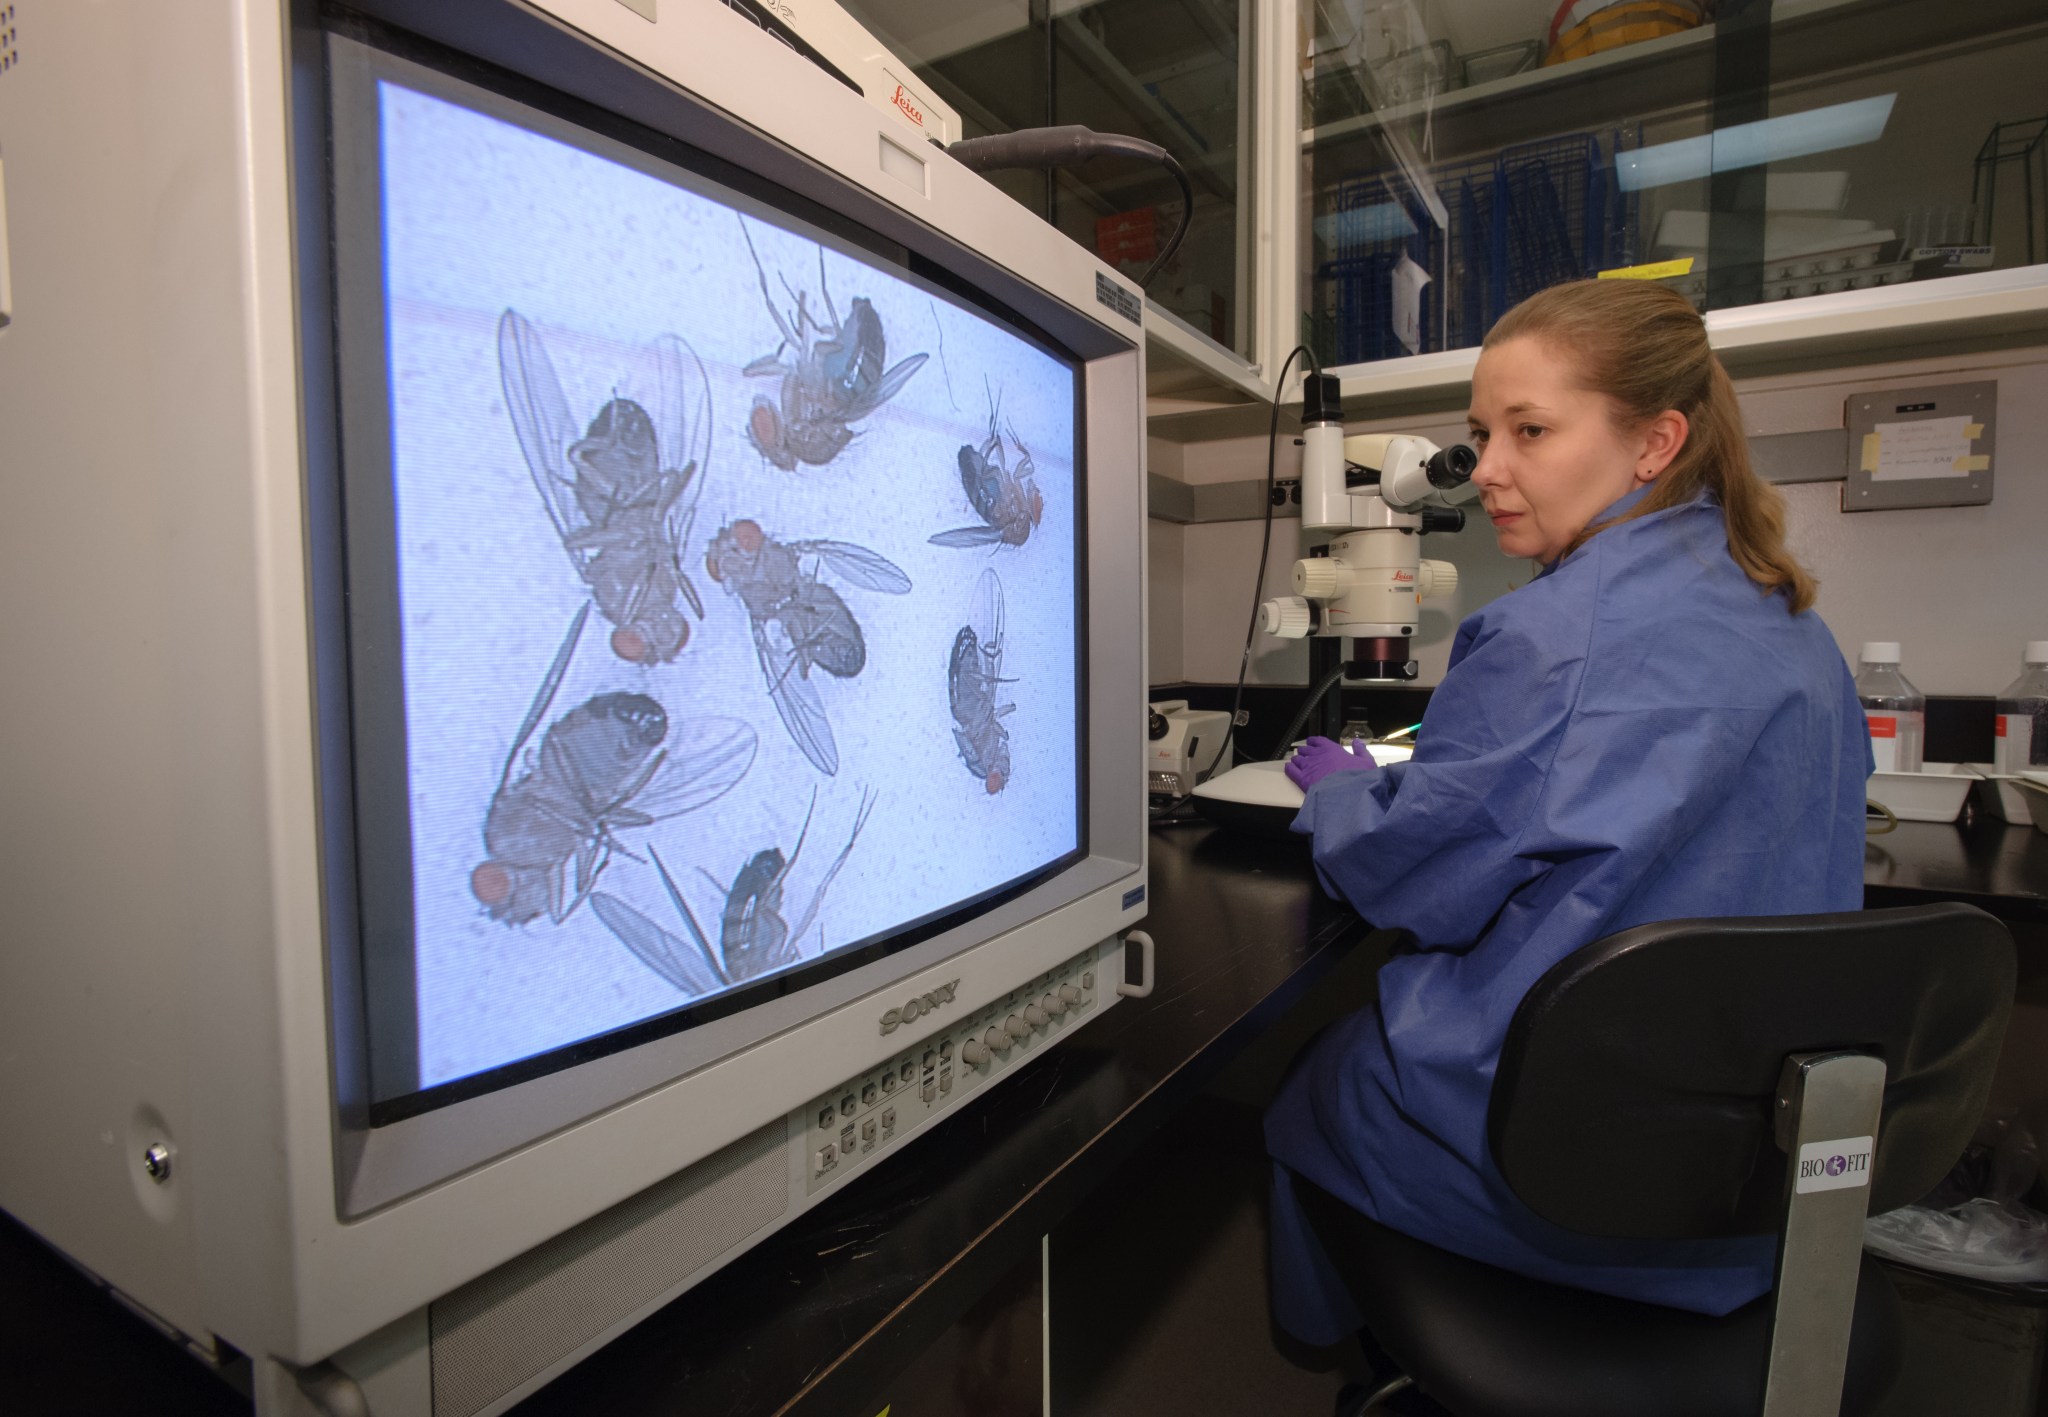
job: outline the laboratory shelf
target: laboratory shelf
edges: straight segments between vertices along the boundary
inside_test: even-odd
[[[2048,99],[2037,78],[2048,61],[2048,8],[2038,0],[1776,0],[1734,18],[1407,101],[1425,82],[1389,64],[1426,51],[1451,84],[1464,74],[1459,51],[1532,36],[1498,28],[1542,19],[1469,0],[1442,0],[1421,50],[1364,28],[1348,36],[1318,5],[1316,49],[1299,71],[1304,109],[1321,117],[1301,132],[1297,306],[1323,363],[1342,375],[1347,396],[1421,409],[1450,401],[1465,386],[1482,333],[1520,299],[1552,283],[1620,271],[1663,280],[1702,307],[1726,361],[1754,370],[2007,341],[2048,329],[2048,160],[2039,155]]]
[[[1710,342],[1733,374],[1759,373],[1768,367],[1826,366],[1843,362],[1872,362],[1887,355],[1925,354],[1943,342],[1993,342],[2006,335],[2048,335],[2048,266],[1956,275],[1938,280],[1808,297],[1708,312],[1705,317]],[[1363,417],[1377,411],[1461,406],[1480,350],[1471,347],[1326,369],[1340,378],[1347,410]]]
[[[1714,89],[1716,24],[1711,22],[1690,30],[1549,66],[1301,129],[1303,150],[1329,149],[1428,121],[1438,155],[1453,157],[1518,141],[1529,135],[1631,120],[1652,111],[1708,107]],[[2048,31],[2048,14],[2038,0],[1979,0],[1962,7],[1907,0],[1780,0],[1771,8],[1771,79],[1780,94],[1798,83],[1868,68],[1914,66],[1942,54]]]

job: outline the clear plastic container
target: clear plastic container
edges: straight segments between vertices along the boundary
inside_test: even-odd
[[[1998,695],[1995,708],[1994,770],[2001,775],[2015,774],[2033,768],[2048,767],[2048,641],[2035,641],[2025,646],[2022,675]]]
[[[1926,698],[1900,671],[1900,646],[1895,642],[1869,642],[1862,646],[1855,688],[1866,717],[1876,771],[1916,773],[1922,769]]]

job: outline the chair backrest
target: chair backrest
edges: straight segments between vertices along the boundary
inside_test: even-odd
[[[1986,1103],[2012,1000],[2017,965],[2010,935],[1997,920],[1972,906],[1948,904],[1824,915],[1685,920],[1640,926],[1593,942],[1556,965],[1525,995],[1506,1037],[1490,1099],[1489,1134],[1495,1160],[1516,1195],[1541,1217],[1575,1232],[1616,1237],[1680,1239],[1772,1232],[1782,1216],[1787,1162],[1773,1137],[1776,1092],[1787,1056],[1842,1048],[1875,1052],[1887,1067],[1869,1207],[1872,1215],[1916,1200],[1943,1178],[1968,1143]]]

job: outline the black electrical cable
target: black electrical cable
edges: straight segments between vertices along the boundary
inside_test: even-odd
[[[1304,356],[1313,375],[1320,377],[1322,371],[1314,352],[1305,345],[1294,348],[1283,362],[1274,386],[1274,400],[1271,411],[1260,559],[1254,582],[1249,622],[1224,740],[1214,760],[1220,764],[1230,751],[1241,712],[1242,697],[1257,632],[1260,605],[1270,553],[1276,474],[1279,410],[1286,377],[1297,356]],[[1191,789],[1151,812],[1154,824],[1164,823],[1193,795]],[[1310,695],[1310,705],[1319,702],[1328,685]],[[1341,679],[1343,667],[1340,663],[1336,676]],[[1291,739],[1292,729],[1284,736]]]
[[[1265,486],[1265,508],[1258,570],[1254,581],[1250,614],[1231,713],[1222,752],[1228,751],[1239,720],[1243,690],[1256,637],[1261,599],[1270,552],[1274,504],[1280,402],[1288,372],[1297,356],[1305,356],[1312,374],[1321,376],[1320,364],[1313,351],[1303,344],[1295,347],[1284,360],[1275,381],[1269,428],[1269,444]]]
[[[1074,166],[1102,157],[1124,157],[1153,162],[1163,167],[1179,186],[1183,203],[1180,221],[1171,238],[1137,282],[1143,290],[1173,257],[1187,232],[1195,199],[1187,173],[1169,151],[1154,143],[1127,135],[1098,133],[1082,125],[1060,125],[985,136],[955,142],[945,150],[972,171],[983,172],[1007,169],[1045,169]]]
[[[1303,705],[1281,734],[1270,756],[1272,760],[1283,759],[1296,734],[1306,723],[1326,696],[1342,681],[1351,666],[1341,660],[1310,691]]]

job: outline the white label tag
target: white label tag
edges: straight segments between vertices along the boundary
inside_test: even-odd
[[[1863,1137],[1809,1143],[1801,1146],[1795,1190],[1800,1193],[1868,1186],[1874,1138]]]
[[[1997,715],[1995,721],[1994,758],[1994,773],[2001,775],[2015,775],[2029,769],[2032,765],[2036,719],[2031,714]]]

